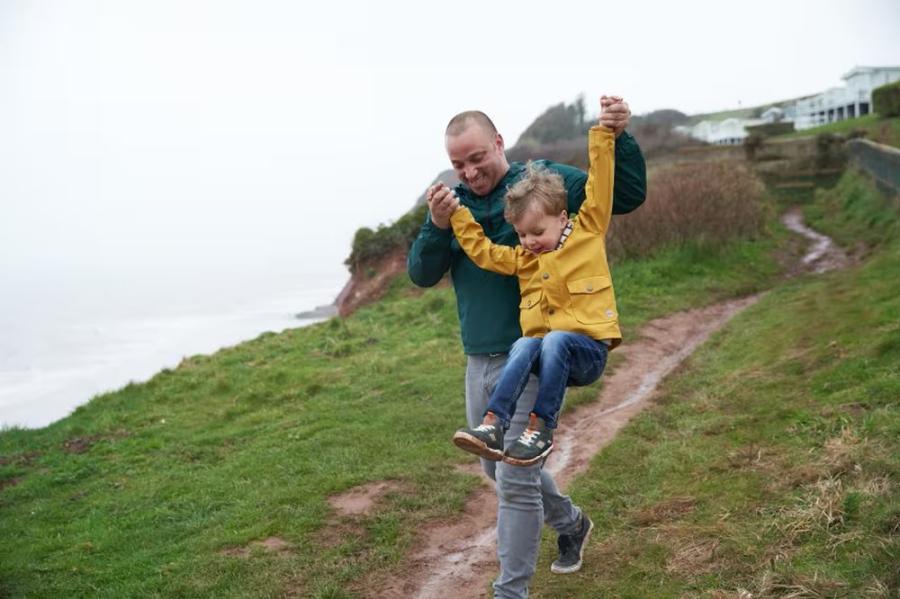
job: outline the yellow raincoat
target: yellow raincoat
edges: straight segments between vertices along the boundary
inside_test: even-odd
[[[585,200],[573,222],[573,231],[560,249],[535,255],[520,246],[512,247],[492,244],[466,207],[461,207],[450,217],[453,231],[460,245],[473,262],[483,269],[518,277],[521,295],[520,322],[524,337],[542,337],[552,330],[577,332],[598,340],[608,340],[612,349],[621,342],[614,292],[606,254],[605,238],[612,212],[615,137],[610,130],[597,125],[589,131],[589,150],[590,164],[585,191]]]

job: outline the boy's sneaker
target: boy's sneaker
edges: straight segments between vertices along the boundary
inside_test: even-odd
[[[552,451],[553,443],[552,439],[553,431],[546,427],[544,420],[531,412],[529,423],[525,430],[514,443],[506,451],[503,456],[503,461],[510,464],[520,466],[529,466],[542,460]]]
[[[461,428],[453,435],[453,443],[464,450],[492,461],[500,461],[503,457],[503,440],[504,430],[498,418],[493,413],[488,412],[479,426],[472,428]]]
[[[593,527],[593,523],[587,515],[582,512],[580,519],[579,531],[571,535],[560,535],[558,539],[559,555],[558,559],[553,562],[551,566],[551,572],[559,574],[566,574],[576,572],[581,569],[584,549]]]

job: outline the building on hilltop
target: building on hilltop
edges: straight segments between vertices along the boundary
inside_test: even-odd
[[[772,106],[762,113],[761,118],[763,122],[769,123],[780,122],[784,120],[788,120],[786,111],[778,106]]]
[[[846,87],[835,87],[818,94],[801,98],[791,104],[770,107],[760,114],[760,118],[730,118],[720,121],[705,120],[692,126],[679,126],[674,130],[709,143],[719,145],[740,145],[748,135],[746,127],[768,123],[783,122],[793,122],[795,129],[802,130],[837,121],[863,116],[871,112],[871,98],[873,89],[900,80],[900,67],[862,67],[856,66],[841,78],[846,82]]]
[[[679,132],[711,144],[720,145],[741,145],[748,134],[745,127],[767,122],[761,119],[750,119],[728,118],[721,121],[715,121],[705,120],[693,126],[679,126],[674,129]]]
[[[863,116],[871,112],[871,101],[872,91],[876,88],[900,80],[900,67],[858,67],[854,68],[842,77],[847,86],[831,88],[820,94],[799,100],[796,104],[795,128],[800,130],[847,119]]]

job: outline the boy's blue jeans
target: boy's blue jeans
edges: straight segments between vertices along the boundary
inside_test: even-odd
[[[528,382],[530,373],[538,375],[538,395],[532,411],[543,420],[548,428],[555,428],[567,386],[582,386],[590,384],[597,380],[604,370],[608,353],[608,345],[581,334],[564,331],[551,331],[544,338],[522,337],[513,344],[503,371],[486,408],[497,415],[504,427],[508,428],[518,400]]]

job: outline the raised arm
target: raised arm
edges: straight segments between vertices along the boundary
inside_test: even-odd
[[[481,225],[476,222],[467,208],[461,206],[453,214],[450,220],[453,231],[461,247],[472,261],[480,268],[504,275],[514,275],[517,271],[519,249],[493,243],[485,234]]]
[[[616,136],[615,151],[615,178],[612,214],[625,214],[633,211],[644,203],[646,196],[646,165],[638,143],[625,129],[629,125],[631,113],[627,103],[620,96],[602,96],[600,100],[601,106],[600,124],[613,129]],[[584,193],[587,176],[585,172],[573,167],[556,163],[547,164],[563,176],[568,194],[568,212],[573,213],[577,212],[585,198]]]
[[[595,126],[589,131],[588,144],[589,158],[590,162],[587,182],[585,188],[585,200],[580,209],[578,215],[579,222],[585,229],[605,234],[611,218],[614,176],[614,150],[615,138],[612,130],[603,126]]]

